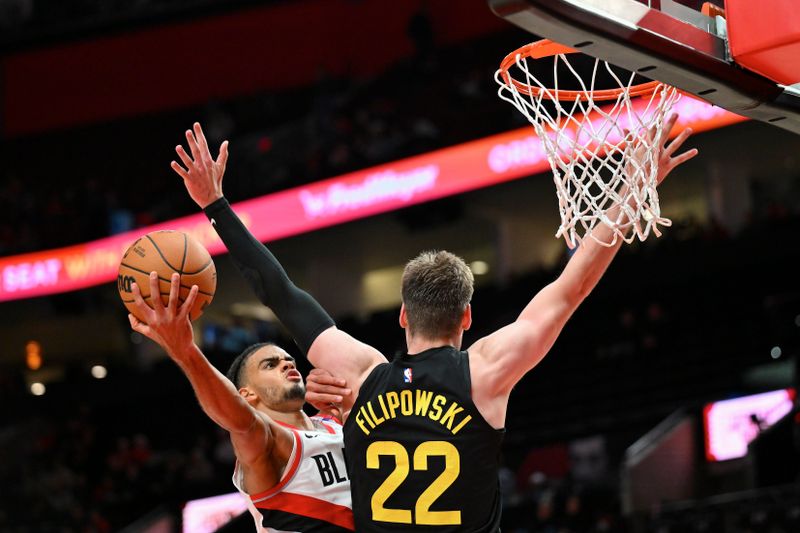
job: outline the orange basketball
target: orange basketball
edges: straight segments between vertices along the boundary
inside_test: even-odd
[[[190,314],[192,320],[199,317],[212,300],[215,293],[217,278],[215,266],[208,251],[198,242],[187,234],[176,231],[155,231],[141,237],[130,246],[123,255],[118,274],[118,291],[128,311],[141,320],[136,311],[131,286],[136,281],[145,302],[152,307],[149,276],[150,272],[155,271],[159,274],[160,297],[166,306],[169,298],[171,276],[175,271],[181,276],[179,302],[182,303],[188,295],[192,285],[198,285],[199,292]]]

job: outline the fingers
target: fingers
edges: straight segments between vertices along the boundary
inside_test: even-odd
[[[306,379],[326,385],[332,385],[342,387],[346,386],[346,380],[332,375],[329,371],[319,368],[313,368],[308,375]]]
[[[199,146],[202,151],[204,155],[208,154],[210,160],[210,151],[203,131],[201,126],[199,122],[195,122],[193,126],[194,130],[195,137]]]
[[[180,286],[180,275],[177,273],[173,273],[171,277],[170,284],[170,290],[167,308],[170,316],[174,316],[176,313],[178,305],[177,304],[179,298]]]
[[[352,389],[346,388],[347,383],[345,379],[337,377],[322,369],[313,368],[307,377],[307,383],[311,383],[315,390],[318,386],[320,391],[323,388],[332,388],[339,389],[334,393],[339,394],[350,394],[351,390]]]
[[[323,384],[315,380],[310,380],[310,375],[307,379],[307,388],[310,392],[324,394],[342,396],[347,396],[351,394],[352,390],[337,384]]]
[[[678,114],[673,112],[669,116],[665,122],[662,131],[662,137],[661,139],[662,143],[666,141],[670,134],[676,123],[678,118]]]
[[[646,139],[651,142],[655,140],[657,138],[658,134],[658,129],[657,124],[653,124],[647,131],[646,135]]]
[[[204,134],[201,125],[196,121],[193,126],[194,132],[194,136],[197,142],[200,152],[200,156],[202,159],[205,166],[210,167],[215,163],[212,157]]]
[[[307,392],[306,393],[306,400],[320,410],[329,409],[328,405],[332,403],[341,403],[344,397],[348,396],[352,393],[351,389],[346,388],[346,380],[337,377],[324,370],[314,368],[308,375],[306,381]]]
[[[187,171],[181,165],[174,161],[172,161],[170,165],[173,170],[182,178],[186,180],[187,179],[189,179],[189,175]]]
[[[147,325],[140,321],[131,313],[129,313],[128,316],[131,327],[133,330],[145,336],[150,337],[150,329]]]
[[[677,166],[693,158],[698,154],[698,150],[695,148],[693,148],[673,158],[672,158],[671,162],[673,167]]]
[[[186,169],[190,169],[194,166],[194,162],[191,157],[187,154],[182,145],[177,145],[175,150],[178,155],[186,168]]]
[[[696,149],[692,149],[678,155],[678,156],[671,158],[664,162],[659,169],[659,176],[658,181],[659,183],[665,179],[676,167],[684,163],[697,155],[699,151]]]
[[[223,173],[227,164],[228,156],[228,142],[227,140],[222,143],[217,161],[217,163],[222,167]]]
[[[154,271],[150,273],[149,279],[151,300],[153,309],[156,313],[165,309],[161,298],[160,287],[160,281],[157,272]]]
[[[329,404],[334,403],[340,403],[344,400],[341,395],[307,391],[305,397],[307,402],[315,406],[317,409],[322,410],[329,408]]]
[[[190,316],[193,307],[200,289],[197,285],[193,285],[190,290],[188,295],[186,299],[181,306],[179,312],[179,316],[182,317]]]
[[[203,165],[204,163],[203,153],[192,130],[188,129],[185,133],[188,145],[190,149],[192,157],[196,163]]]
[[[667,145],[663,152],[663,157],[668,157],[672,155],[688,138],[693,132],[691,128],[686,128],[671,142]]]
[[[137,283],[132,283],[131,289],[133,296],[134,300],[134,304],[138,311],[139,315],[145,317],[147,322],[152,322],[153,315],[153,311],[144,301],[142,297],[140,289]]]

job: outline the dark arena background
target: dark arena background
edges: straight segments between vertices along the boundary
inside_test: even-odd
[[[136,236],[155,224],[191,232],[213,252],[219,274],[216,299],[194,326],[196,341],[222,371],[247,344],[270,340],[300,354],[273,314],[255,299],[170,167],[175,147],[195,120],[203,124],[214,154],[224,139],[231,141],[224,193],[297,282],[315,296],[345,330],[390,356],[405,348],[398,322],[400,274],[406,261],[425,249],[448,249],[462,256],[475,272],[474,321],[464,346],[513,320],[534,294],[559,274],[570,254],[563,240],[553,237],[558,226],[557,201],[547,161],[530,149],[534,133],[523,117],[498,97],[493,75],[504,55],[533,38],[491,13],[484,0],[135,0],[0,0],[0,496],[0,531],[12,533],[253,531],[240,497],[205,499],[230,494],[234,456],[228,438],[202,412],[185,377],[155,344],[131,331],[114,279],[121,253]],[[724,113],[687,142],[701,154],[674,172],[659,190],[664,214],[674,221],[660,238],[623,247],[604,278],[567,325],[549,355],[516,387],[510,399],[501,478],[504,532],[800,532],[800,420],[796,400],[800,330],[800,136]],[[697,104],[683,112],[689,126],[716,114]]]

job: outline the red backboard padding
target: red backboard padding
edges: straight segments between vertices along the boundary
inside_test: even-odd
[[[800,82],[800,2],[796,0],[725,0],[725,8],[731,53],[736,61],[745,68],[785,85],[790,85]]]

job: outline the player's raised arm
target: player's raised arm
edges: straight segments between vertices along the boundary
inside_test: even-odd
[[[336,328],[332,319],[312,297],[293,283],[272,253],[250,233],[234,212],[223,195],[222,182],[228,155],[228,144],[224,141],[217,159],[213,160],[200,125],[195,122],[193,130],[187,130],[186,136],[191,156],[179,145],[176,150],[186,169],[173,160],[172,167],[183,179],[190,196],[204,210],[241,272],[263,304],[271,308],[293,337],[296,343],[314,365],[327,370],[345,379],[356,390],[367,372],[385,359],[378,351]]]
[[[550,349],[570,316],[595,287],[615,256],[622,242],[620,238],[614,246],[603,246],[587,235],[559,277],[540,291],[525,308],[515,322],[480,340],[469,350],[480,357],[482,377],[472,381],[481,394],[494,395],[508,393],[524,374],[537,365]],[[673,114],[667,122],[660,144],[658,179],[659,183],[677,166],[695,156],[698,150],[692,149],[672,157],[692,132],[687,128],[668,145],[663,146],[678,117]],[[613,230],[603,223],[593,228],[598,242],[611,242]],[[616,221],[621,205],[611,206],[607,214],[608,219]],[[635,147],[629,157],[639,157],[642,151]]]
[[[292,451],[293,439],[289,432],[255,409],[243,398],[228,379],[212,366],[194,342],[189,312],[197,296],[197,286],[193,287],[183,304],[177,305],[181,281],[177,273],[172,275],[169,303],[165,307],[160,298],[153,298],[153,309],[143,301],[139,286],[133,286],[134,301],[140,315],[145,318],[146,324],[130,314],[129,319],[134,330],[158,343],[181,369],[189,380],[202,408],[212,420],[229,432],[239,461],[244,469],[256,472],[262,491],[270,488],[277,483]],[[148,293],[159,294],[159,280],[152,273]]]

